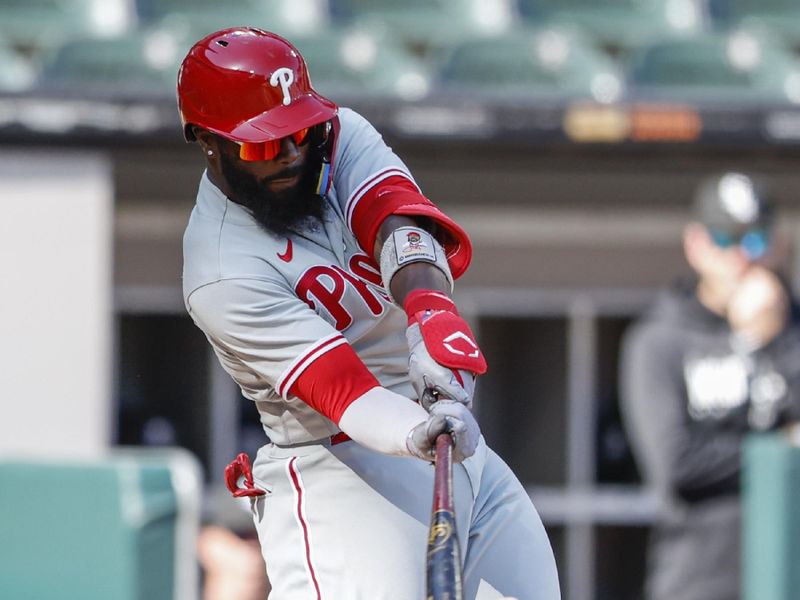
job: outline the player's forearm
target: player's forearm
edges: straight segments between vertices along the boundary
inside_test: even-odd
[[[378,452],[394,455],[411,455],[406,443],[409,434],[413,428],[428,419],[428,412],[418,404],[405,397],[381,387],[376,386],[349,404],[339,420],[338,427],[359,444]]]
[[[410,292],[420,289],[434,290],[449,295],[450,291],[450,286],[446,276],[437,268],[427,263],[413,263],[400,269],[392,279],[390,292],[398,305],[403,306],[406,298]]]

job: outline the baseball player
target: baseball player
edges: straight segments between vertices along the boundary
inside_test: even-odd
[[[320,96],[312,88],[303,58],[292,44],[278,36],[258,29],[236,28],[213,33],[195,44],[183,61],[178,78],[178,102],[186,140],[200,144],[207,163],[184,239],[184,294],[187,310],[208,338],[224,368],[256,405],[269,442],[259,450],[251,473],[245,456],[229,468],[229,483],[237,495],[252,496],[253,514],[275,599],[408,600],[424,597],[425,550],[433,487],[432,446],[437,435],[448,430],[454,439],[454,489],[466,599],[513,596],[522,600],[554,600],[560,597],[554,557],[544,528],[524,489],[500,458],[487,448],[470,410],[475,379],[487,366],[473,335],[450,298],[454,282],[468,267],[472,250],[466,233],[423,195],[407,168],[363,117]]]

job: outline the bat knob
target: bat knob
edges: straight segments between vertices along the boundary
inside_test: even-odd
[[[440,399],[439,393],[432,389],[425,389],[420,399],[420,403],[422,407],[428,410]]]

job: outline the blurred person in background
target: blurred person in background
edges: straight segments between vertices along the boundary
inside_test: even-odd
[[[686,259],[697,276],[665,290],[646,314],[625,333],[621,365],[622,411],[636,457],[647,483],[656,490],[664,504],[664,512],[652,533],[648,560],[647,597],[651,600],[733,600],[740,597],[740,446],[747,432],[775,430],[800,415],[800,318],[795,301],[778,271],[786,253],[775,228],[774,205],[764,184],[742,173],[726,173],[703,180],[696,190],[692,221],[684,229],[683,244]]]
[[[270,589],[260,548],[247,499],[232,498],[226,489],[215,489],[209,497],[206,516],[198,537],[197,550],[203,574],[202,600],[264,600],[268,595]]]

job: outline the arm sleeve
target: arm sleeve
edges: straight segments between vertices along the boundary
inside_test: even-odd
[[[687,412],[687,400],[680,355],[676,350],[668,333],[653,326],[636,326],[627,334],[623,344],[621,367],[621,385],[623,416],[639,465],[643,469],[645,478],[658,489],[689,501],[693,501],[737,490],[739,485],[741,432],[711,428],[691,421]]]
[[[384,388],[374,388],[348,405],[341,418],[339,425],[344,432],[361,444],[378,452],[396,455],[411,455],[407,446],[407,438],[412,429],[419,424],[426,421],[428,417],[427,411],[418,404],[407,399]]]
[[[336,423],[349,404],[370,389],[379,385],[344,337],[332,326],[279,282],[250,279],[232,279],[219,281],[200,288],[191,294],[187,301],[191,316],[213,345],[224,367],[239,385],[246,396],[255,399],[272,390],[285,399],[296,396]]]
[[[340,128],[334,163],[334,184],[341,209],[351,230],[364,251],[371,256],[378,230],[384,219],[393,214],[421,218],[445,249],[454,278],[460,277],[469,266],[472,252],[471,243],[465,231],[424,196],[406,166],[384,141],[379,133],[362,117],[351,110],[343,109],[340,118]]]

